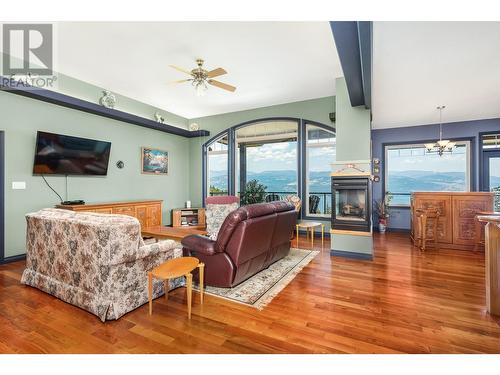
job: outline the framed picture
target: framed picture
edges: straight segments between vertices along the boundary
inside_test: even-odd
[[[169,160],[168,151],[145,147],[141,147],[141,163],[142,169],[141,173],[145,174],[164,175],[168,175],[168,168]]]

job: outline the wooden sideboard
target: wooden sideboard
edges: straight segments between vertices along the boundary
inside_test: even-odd
[[[411,238],[414,239],[416,235],[416,215],[415,211],[419,209],[436,208],[440,211],[441,215],[439,219],[437,231],[439,246],[445,248],[450,248],[464,250],[473,250],[476,242],[475,230],[475,217],[478,212],[485,211],[493,211],[494,197],[494,193],[482,192],[414,192],[411,196]]]
[[[154,227],[162,225],[162,200],[141,200],[143,201],[111,202],[94,204],[74,205],[57,205],[56,208],[66,209],[79,212],[91,212],[111,214],[121,214],[136,217],[139,221],[142,227]]]

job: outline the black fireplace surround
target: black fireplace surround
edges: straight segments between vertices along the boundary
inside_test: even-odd
[[[346,230],[366,232],[370,232],[371,228],[371,181],[369,176],[332,176],[331,182],[332,190],[332,217],[331,225],[332,229]]]

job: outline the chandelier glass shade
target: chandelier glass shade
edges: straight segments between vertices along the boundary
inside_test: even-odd
[[[425,146],[427,153],[435,153],[441,156],[446,153],[452,153],[455,147],[456,143],[449,140],[442,140],[442,111],[446,106],[438,106],[437,108],[440,112],[439,135],[439,140],[434,143],[426,143]]]

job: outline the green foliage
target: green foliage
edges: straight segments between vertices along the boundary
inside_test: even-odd
[[[227,193],[227,191],[225,191],[214,186],[210,186],[210,193],[213,195],[222,195]]]
[[[374,208],[375,212],[379,218],[379,219],[386,220],[389,218],[390,214],[390,203],[392,199],[393,198],[391,193],[390,192],[386,192],[386,193],[383,200],[378,200],[374,202]]]
[[[258,181],[254,179],[247,182],[244,192],[240,195],[241,203],[242,205],[246,205],[264,202],[267,186],[262,184],[258,183]]]

